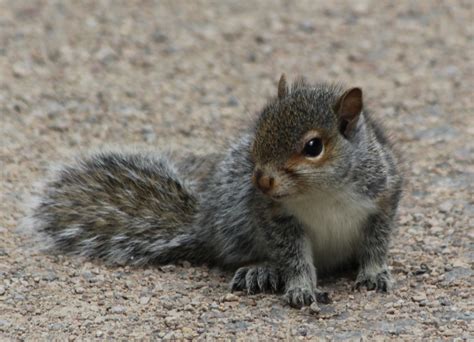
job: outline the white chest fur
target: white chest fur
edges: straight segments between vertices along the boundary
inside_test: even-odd
[[[304,225],[308,237],[311,241],[314,265],[319,269],[329,270],[341,264],[353,255],[361,240],[362,230],[368,216],[375,210],[375,206],[373,202],[367,199],[363,199],[351,192],[330,193],[321,192],[286,203],[287,210],[293,215]]]

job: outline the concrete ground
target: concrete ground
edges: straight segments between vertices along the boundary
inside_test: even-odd
[[[238,1],[111,1],[0,0],[0,140],[1,144],[0,221],[0,340],[185,339],[363,339],[473,339],[473,310],[474,142],[473,58],[474,14],[472,1]],[[100,263],[37,252],[30,239],[16,232],[36,182],[44,177],[48,168],[77,154],[106,145],[170,148],[206,152],[226,147],[243,126],[248,125],[266,100],[276,92],[276,83],[282,71],[291,79],[301,74],[312,80],[341,81],[364,89],[367,105],[389,130],[405,162],[407,182],[399,217],[399,230],[390,249],[390,267],[395,279],[395,288],[389,295],[351,291],[353,278],[329,279],[321,285],[331,293],[334,303],[321,307],[321,313],[291,309],[276,295],[228,295],[229,274],[207,268],[185,265],[145,268],[107,267]]]

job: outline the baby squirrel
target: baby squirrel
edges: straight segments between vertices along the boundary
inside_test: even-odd
[[[55,247],[65,253],[98,258],[114,264],[166,264],[184,260],[194,263],[205,263],[236,271],[231,283],[231,289],[250,293],[283,291],[287,302],[294,307],[306,306],[315,301],[328,302],[328,296],[317,288],[317,272],[331,273],[346,265],[357,265],[358,271],[355,286],[384,292],[390,289],[391,279],[386,262],[389,242],[401,193],[402,178],[390,145],[381,128],[364,109],[361,88],[353,88],[344,92],[340,86],[325,84],[309,84],[302,78],[288,87],[283,74],[278,85],[278,95],[264,107],[254,125],[244,134],[230,141],[228,151],[202,159],[172,160],[164,154],[102,152],[61,169],[46,186],[39,202],[30,215],[34,228],[50,237]]]

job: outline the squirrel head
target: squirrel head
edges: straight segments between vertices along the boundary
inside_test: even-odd
[[[278,85],[278,95],[263,109],[256,125],[256,132],[252,147],[252,158],[255,164],[253,179],[254,185],[271,198],[278,200],[295,197],[319,189],[330,189],[338,186],[350,166],[351,150],[351,141],[356,133],[356,126],[362,110],[362,92],[360,88],[352,88],[344,92],[340,86],[325,84],[310,85],[303,79],[296,80],[289,88],[286,83],[285,75],[282,75]]]

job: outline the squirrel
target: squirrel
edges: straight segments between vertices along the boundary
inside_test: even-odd
[[[363,107],[363,97],[361,88],[352,88],[346,91],[339,85],[323,83],[310,84],[302,77],[289,86],[283,74],[278,84],[277,95],[264,106],[255,122],[240,137],[229,141],[228,150],[213,155],[179,160],[165,154],[149,153],[101,152],[61,168],[47,184],[29,218],[35,229],[51,239],[56,250],[69,254],[101,259],[107,263],[137,265],[160,265],[184,261],[215,266],[235,272],[230,287],[232,291],[261,292],[280,292],[291,306],[299,308],[318,302],[329,303],[330,297],[317,286],[317,274],[335,272],[347,264],[358,269],[354,287],[383,292],[389,291],[392,283],[387,263],[387,254],[402,188],[402,178],[397,157],[383,129]]]

